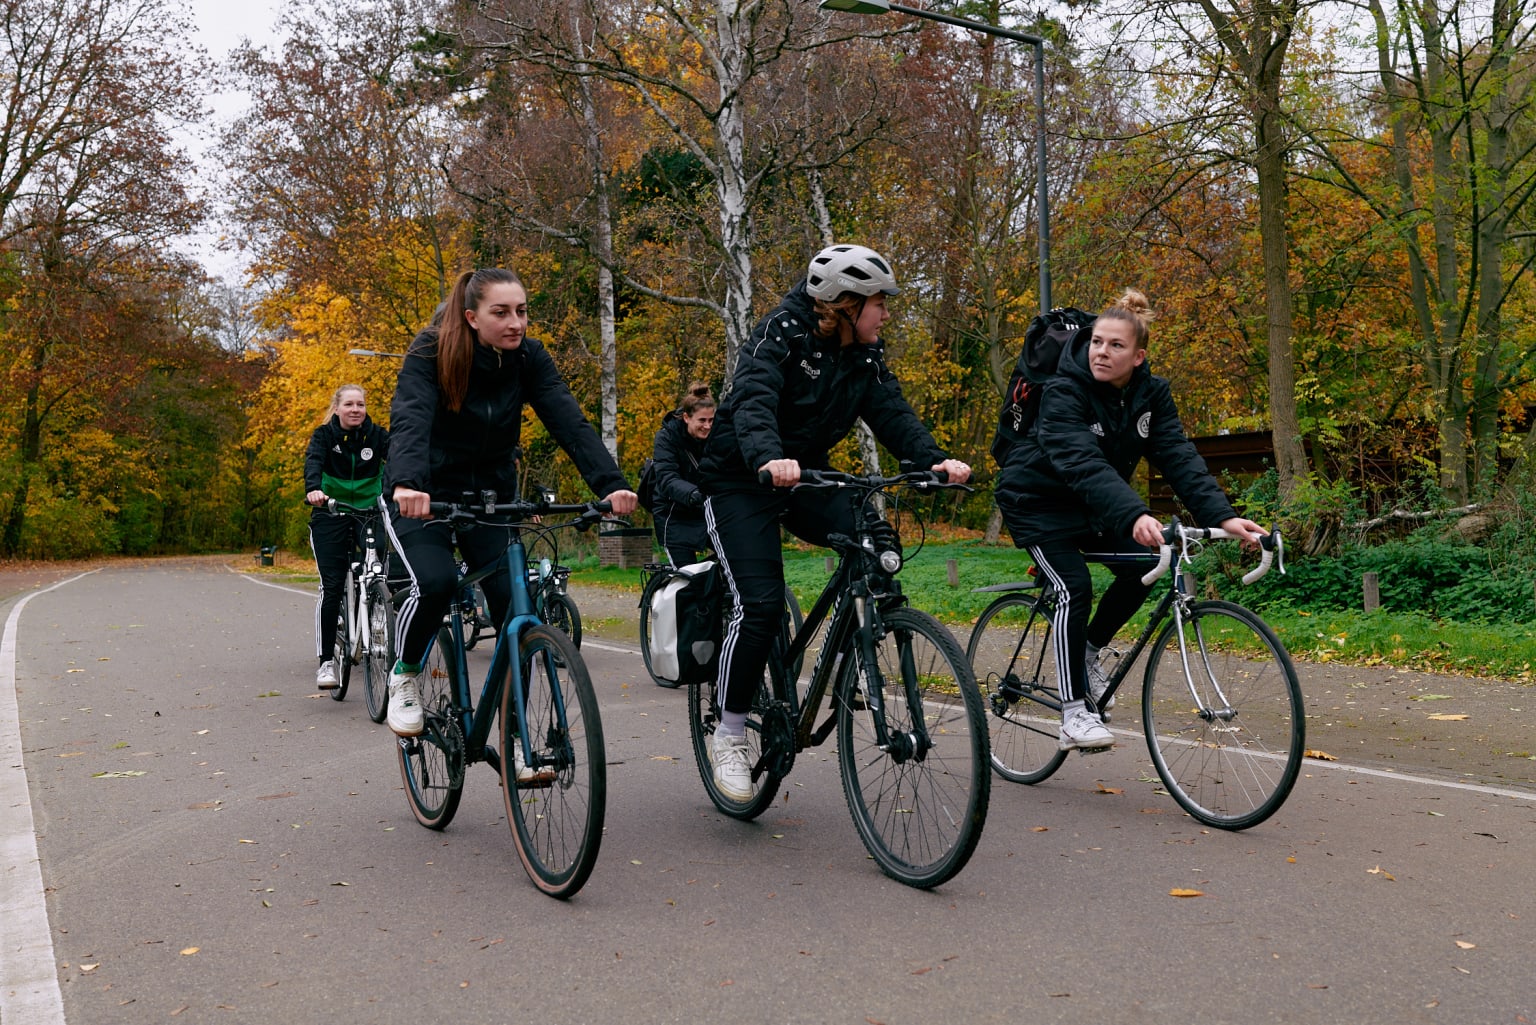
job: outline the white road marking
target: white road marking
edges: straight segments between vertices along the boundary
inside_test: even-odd
[[[21,597],[8,616],[0,643],[0,921],[4,922],[3,938],[0,942],[0,1020],[9,1025],[63,1025],[65,1018],[41,875],[34,820],[24,766],[16,691],[16,631],[22,609],[34,598],[98,571],[93,569]]]

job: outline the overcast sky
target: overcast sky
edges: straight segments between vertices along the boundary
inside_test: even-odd
[[[272,28],[282,4],[280,0],[191,0],[191,16],[197,27],[196,40],[206,49],[213,63],[222,66],[230,53],[245,37],[261,45],[273,41]],[[205,234],[189,241],[185,249],[198,259],[215,275],[233,279],[239,276],[242,264],[235,255],[217,251],[213,244],[222,232],[218,223],[210,223]],[[205,99],[216,119],[226,120],[240,112],[246,103],[243,94],[211,94]],[[205,143],[189,139],[186,144],[194,156],[202,157]]]

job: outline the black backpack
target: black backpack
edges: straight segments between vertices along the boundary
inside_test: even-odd
[[[1027,328],[1023,346],[1004,394],[998,425],[991,448],[992,457],[998,466],[1002,466],[1012,449],[1026,438],[1034,425],[1040,402],[1041,386],[1056,373],[1063,352],[1078,333],[1091,327],[1097,316],[1072,307],[1063,307],[1034,317]]]
[[[649,511],[654,511],[653,506],[656,471],[654,458],[646,458],[642,465],[638,479],[636,492],[640,506]]]

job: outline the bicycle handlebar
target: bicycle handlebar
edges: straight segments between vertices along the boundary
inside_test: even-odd
[[[894,476],[869,475],[863,476],[844,473],[839,471],[809,469],[801,468],[800,481],[791,488],[838,488],[849,487],[873,491],[904,485],[920,490],[939,489],[955,489],[973,493],[974,488],[964,483],[951,483],[945,471],[924,470],[901,473]],[[772,485],[772,476],[767,470],[758,471],[758,483]]]
[[[455,523],[476,522],[480,516],[507,515],[520,519],[524,519],[549,514],[577,513],[576,518],[565,526],[574,526],[582,532],[601,522],[613,509],[607,500],[597,500],[580,503],[556,503],[544,499],[497,502],[494,495],[487,495],[479,502],[453,502],[431,501],[428,508],[434,516]]]
[[[381,510],[376,506],[357,507],[329,497],[324,504],[324,508],[333,515],[381,515]]]
[[[1178,541],[1181,554],[1187,549],[1188,541],[1240,538],[1220,527],[1202,528],[1186,527],[1175,518],[1163,531],[1164,542],[1159,548],[1159,560],[1156,566],[1141,578],[1144,584],[1149,585],[1168,572],[1173,558],[1174,542]],[[1283,558],[1284,542],[1279,530],[1275,529],[1259,540],[1261,553],[1259,565],[1240,578],[1245,585],[1250,585],[1268,573],[1272,564],[1278,563],[1280,574],[1285,574]]]

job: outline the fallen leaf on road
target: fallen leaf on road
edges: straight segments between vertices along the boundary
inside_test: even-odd
[[[99,967],[99,963],[93,964],[83,964],[79,965],[79,970],[83,973],[88,973],[93,971]]]
[[[1367,871],[1370,874],[1377,874],[1383,876],[1384,879],[1388,881],[1395,881],[1395,877],[1389,872],[1383,869],[1379,865]]]
[[[1430,714],[1427,718],[1431,720],[1440,721],[1464,721],[1470,717],[1466,714]]]
[[[1327,761],[1338,761],[1337,757],[1320,750],[1314,749],[1309,749],[1304,752],[1304,756],[1310,758]]]
[[[1425,694],[1421,695],[1410,696],[1410,700],[1422,701],[1445,700],[1450,700],[1453,696],[1446,694]]]
[[[1456,940],[1455,945],[1464,950],[1476,949],[1476,944],[1466,941]],[[83,971],[86,966],[82,966]]]
[[[197,954],[201,948],[194,946],[181,949],[180,954],[183,956],[191,956]]]
[[[1178,898],[1187,898],[1204,896],[1203,891],[1181,888],[1175,888],[1169,891],[1169,895]]]
[[[146,771],[134,770],[128,770],[126,771],[117,771],[93,773],[91,778],[126,778],[139,777],[145,775]]]
[[[1103,794],[1118,795],[1123,793],[1123,789],[1119,788],[1105,786],[1101,783],[1097,785],[1097,792]]]

